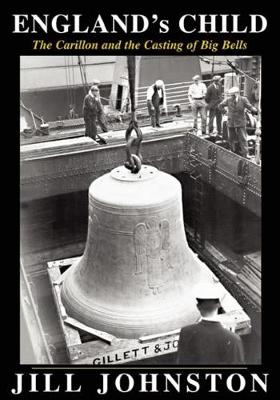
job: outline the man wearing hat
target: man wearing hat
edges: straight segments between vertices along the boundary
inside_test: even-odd
[[[246,157],[248,156],[248,149],[246,127],[245,109],[249,109],[253,113],[258,113],[257,109],[251,105],[246,97],[240,95],[239,87],[233,87],[228,90],[229,97],[227,98],[219,104],[219,109],[223,112],[224,107],[228,107],[228,122],[227,120],[230,147],[233,152],[237,152],[235,145],[238,141],[240,150],[238,152],[241,156]]]
[[[188,96],[191,106],[194,120],[193,125],[194,128],[197,129],[197,118],[199,112],[201,119],[201,130],[202,134],[206,134],[206,106],[205,97],[207,90],[206,86],[202,81],[201,83],[201,79],[199,75],[195,75],[192,79],[194,82],[189,88]]]
[[[216,287],[217,284],[202,284],[197,286],[195,292],[195,296],[197,303],[197,307],[201,315],[201,319],[198,323],[184,327],[181,331],[179,340],[178,349],[177,363],[185,365],[222,365],[244,364],[244,359],[243,346],[240,337],[236,334],[224,328],[217,318],[219,308],[221,307],[220,300],[220,294]]]
[[[166,95],[165,91],[164,82],[161,80],[156,80],[154,84],[150,86],[147,90],[147,105],[150,117],[151,117],[151,123],[152,127],[161,127],[160,124],[159,118],[160,114],[160,106],[162,106],[166,113],[167,109]]]
[[[218,135],[221,135],[222,131],[222,114],[218,107],[219,104],[222,100],[221,76],[217,75],[215,75],[212,79],[212,83],[208,86],[206,95],[205,100],[208,106],[209,112],[209,121],[208,126],[209,134],[210,136],[213,132],[213,126],[214,118],[216,118],[216,122],[217,132]]]
[[[100,84],[100,80],[96,79],[93,79],[92,84],[93,86],[97,86],[97,88]]]
[[[92,82],[92,86],[96,86],[99,90],[98,96],[100,101],[101,101],[100,92],[99,85],[100,87],[100,80],[95,78],[94,78]]]
[[[98,87],[94,84],[90,89],[88,94],[85,96],[83,106],[83,112],[85,123],[86,130],[85,131],[85,136],[88,136],[95,140],[96,140],[97,130],[97,122],[98,122],[103,132],[108,132],[108,130],[105,121],[103,107],[100,100],[99,91]]]

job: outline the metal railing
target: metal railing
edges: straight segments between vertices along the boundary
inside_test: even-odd
[[[174,106],[179,103],[183,108],[190,107],[190,103],[188,98],[188,94],[189,88],[193,81],[186,81],[182,82],[169,83],[165,85],[165,89],[167,104],[167,109],[174,109]],[[147,102],[146,98],[148,86],[142,86],[137,89],[136,97],[137,99],[137,112],[147,111]],[[244,91],[244,77],[241,77],[240,88],[241,86],[241,95]],[[211,83],[212,79],[201,80],[207,87]]]
[[[189,88],[193,81],[186,81],[182,82],[169,83],[165,85],[165,89],[167,104],[167,109],[174,108],[175,105],[179,103],[181,106],[186,107],[191,106],[188,98],[188,94]],[[138,88],[136,96],[137,100],[137,111],[142,111],[147,110],[147,106],[146,93],[149,86],[143,86]],[[201,81],[206,84],[210,83],[212,81],[209,79]]]

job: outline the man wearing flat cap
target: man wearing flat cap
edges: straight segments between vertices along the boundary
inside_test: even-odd
[[[99,95],[99,99],[101,102],[100,94],[100,90],[99,88],[100,84],[100,80],[95,78],[94,78],[92,82],[92,86],[96,86],[99,90],[98,97]]]
[[[219,104],[222,100],[221,76],[215,75],[212,79],[212,83],[208,86],[206,95],[205,100],[207,104],[209,111],[209,118],[208,129],[210,136],[213,132],[214,127],[213,126],[214,119],[216,119],[217,134],[221,136],[222,130],[222,114],[218,107]]]
[[[100,84],[100,80],[98,79],[93,79],[92,84],[92,86],[97,86],[97,88]]]
[[[219,308],[221,307],[220,300],[220,294],[216,284],[201,284],[196,286],[194,295],[196,299],[198,309],[201,315],[201,319],[198,323],[191,325],[182,328],[179,340],[177,358],[177,363],[181,365],[225,365],[244,364],[244,359],[243,346],[240,337],[236,334],[227,329],[222,326],[217,317]]]
[[[226,106],[228,109],[228,119],[227,124],[228,126],[229,144],[232,151],[238,153],[242,156],[246,158],[248,155],[248,149],[246,127],[245,109],[249,109],[253,113],[258,113],[257,109],[251,105],[246,97],[240,95],[239,87],[233,87],[228,90],[229,97],[227,98],[219,104],[219,108],[222,112]],[[240,143],[239,144],[239,150],[236,149],[236,142]]]
[[[93,85],[90,89],[88,94],[85,96],[83,106],[83,112],[85,123],[85,136],[88,136],[95,140],[97,135],[97,121],[100,126],[103,132],[108,132],[107,126],[106,126],[104,114],[103,107],[100,100],[99,90],[97,86]]]
[[[159,118],[160,116],[160,106],[162,106],[166,113],[167,109],[167,106],[165,89],[164,82],[161,80],[156,80],[154,84],[150,86],[147,90],[147,104],[148,110],[151,120],[151,126],[154,127],[161,127]]]
[[[188,97],[191,105],[193,116],[194,122],[193,120],[193,125],[194,129],[197,129],[197,120],[198,114],[200,114],[201,120],[201,133],[206,135],[206,106],[205,97],[207,90],[206,86],[201,80],[200,75],[195,75],[192,79],[194,83],[190,85],[188,93]]]

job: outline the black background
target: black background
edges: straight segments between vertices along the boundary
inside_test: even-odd
[[[114,399],[119,398],[130,399],[167,399],[202,398],[226,399],[237,398],[256,399],[269,398],[272,392],[273,366],[278,360],[276,353],[279,346],[277,322],[279,310],[279,301],[276,275],[278,268],[278,228],[276,218],[279,208],[277,189],[279,185],[279,164],[280,160],[277,142],[279,134],[279,119],[277,113],[279,109],[279,76],[277,15],[272,9],[268,11],[255,5],[246,8],[242,5],[230,11],[227,3],[222,7],[205,7],[195,8],[187,5],[174,12],[172,3],[167,10],[151,5],[148,12],[142,6],[137,9],[133,7],[120,11],[119,5],[112,7],[107,3],[97,7],[96,3],[84,9],[72,7],[70,3],[66,6],[51,12],[43,7],[41,10],[20,6],[12,8],[1,16],[5,30],[1,40],[2,50],[2,138],[2,180],[2,234],[2,292],[3,296],[2,301],[2,370],[3,398],[36,398],[53,399],[65,397],[75,399]],[[32,51],[32,39],[45,39],[49,41],[64,39],[71,41],[78,39],[109,41],[126,40],[144,41],[149,39],[161,41],[192,41],[196,39],[212,39],[216,41],[244,39],[248,44],[248,50],[227,51],[212,53],[218,55],[229,54],[262,55],[262,115],[263,127],[262,132],[263,170],[263,251],[262,256],[263,262],[262,365],[249,367],[245,371],[216,371],[209,368],[207,370],[185,369],[181,367],[177,369],[167,369],[140,367],[117,369],[102,368],[75,370],[46,370],[43,365],[41,370],[32,370],[32,367],[19,365],[19,185],[19,68],[19,55],[90,54],[102,55],[153,54],[149,52],[88,51]],[[78,35],[38,34],[13,34],[13,21],[12,14],[83,14],[90,21],[100,13],[106,22],[109,14],[142,14],[148,16],[158,14],[160,18],[170,20],[170,30],[168,34],[158,34],[156,29],[151,28],[144,34],[120,34]],[[248,14],[263,14],[269,22],[266,31],[260,34],[196,34],[188,35],[181,32],[178,27],[179,18],[186,13],[195,14],[242,14],[242,24],[248,22]],[[56,381],[61,384],[65,372],[76,374],[74,382],[84,388],[81,393],[25,393],[14,397],[10,391],[15,384],[14,373],[40,373],[53,373]],[[201,378],[201,387],[199,393],[186,393],[183,384],[181,394],[175,392],[139,393],[139,373],[153,373],[179,373],[186,374],[199,371]],[[221,372],[224,381],[229,374],[237,372],[248,378],[250,373],[269,373],[268,381],[269,393],[249,393],[246,389],[241,393],[235,394],[221,389],[220,393],[207,393],[209,385],[203,385],[205,373]],[[135,390],[127,394],[117,393],[113,386],[108,395],[101,396],[95,392],[102,372],[110,373],[112,379],[123,372],[131,374],[135,379]],[[154,52],[158,55],[178,55],[175,51]],[[277,288],[272,288],[275,281]],[[204,54],[210,54],[208,49]]]

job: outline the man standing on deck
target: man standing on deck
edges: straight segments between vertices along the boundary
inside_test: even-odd
[[[177,358],[177,363],[181,365],[233,365],[244,364],[244,357],[242,341],[238,335],[224,328],[218,319],[218,311],[221,306],[220,301],[220,295],[214,284],[202,284],[197,287],[195,295],[197,303],[197,307],[201,315],[201,319],[198,323],[184,327],[181,331],[179,340]]]
[[[206,135],[206,105],[205,98],[207,90],[206,86],[201,80],[200,75],[195,75],[192,79],[194,83],[190,85],[188,95],[189,101],[191,105],[194,120],[193,125],[194,129],[197,129],[197,117],[199,112],[201,119],[201,133]]]
[[[147,91],[147,105],[150,117],[151,117],[151,126],[154,127],[161,127],[159,119],[160,115],[160,106],[162,105],[166,113],[167,109],[166,96],[165,90],[164,83],[162,80],[157,80],[154,84],[149,87]]]
[[[219,104],[219,108],[222,112],[225,106],[228,108],[228,120],[227,122],[229,139],[229,143],[231,151],[238,153],[245,158],[248,157],[248,146],[247,139],[246,126],[245,109],[249,109],[253,113],[258,113],[257,109],[250,104],[247,98],[240,95],[239,87],[233,87],[228,90],[229,97],[227,98]],[[239,150],[236,149],[236,142],[240,143],[239,144]]]
[[[86,130],[85,131],[85,136],[88,136],[95,140],[97,135],[97,122],[98,122],[103,132],[108,132],[108,129],[106,125],[104,114],[103,107],[100,100],[99,91],[98,87],[94,84],[90,89],[89,93],[85,96],[83,106],[83,112],[85,123]]]
[[[218,106],[222,99],[221,76],[215,75],[212,79],[212,83],[208,86],[206,95],[205,100],[208,106],[209,112],[209,120],[208,127],[209,135],[213,134],[213,126],[214,118],[216,118],[216,122],[217,134],[221,136],[222,134],[222,114]]]

